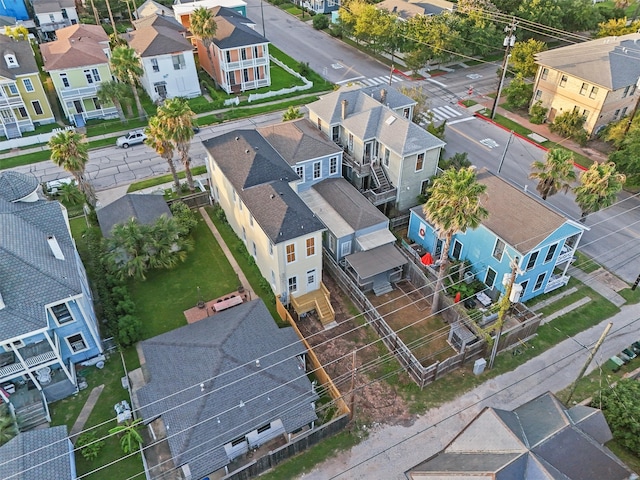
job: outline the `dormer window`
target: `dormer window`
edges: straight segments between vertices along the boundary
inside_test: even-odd
[[[4,55],[5,61],[6,63],[8,68],[18,68],[19,66],[15,54],[11,53],[7,53]]]

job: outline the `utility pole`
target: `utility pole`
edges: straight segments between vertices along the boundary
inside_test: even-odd
[[[600,347],[604,341],[613,324],[612,322],[609,322],[599,339],[590,353],[588,358],[578,375],[572,386],[566,401],[565,403],[568,405],[575,391],[578,382],[582,377]]]
[[[640,283],[640,276],[639,274],[631,288],[632,291],[636,289]]]
[[[109,0],[105,0],[105,1],[109,15],[110,20],[113,31],[114,38],[117,37],[117,31],[116,26],[112,12]]]
[[[510,25],[506,26],[504,30],[506,35],[503,41],[503,45],[505,48],[505,53],[502,68],[502,73],[498,88],[497,96],[495,97],[491,113],[491,119],[494,119],[502,89],[503,84],[505,77],[510,55],[509,52],[511,47],[513,47],[516,39],[515,34],[517,23],[513,17]]]
[[[640,102],[640,92],[636,92],[634,91],[634,93],[638,93],[638,99],[635,104],[634,108],[625,127],[624,133],[625,137],[630,128],[635,116],[639,106]],[[636,83],[636,87],[634,90],[638,90],[639,87],[640,89],[640,77],[639,77]]]
[[[493,344],[491,354],[488,365],[489,370],[493,367],[498,350],[498,346],[502,332],[503,327],[506,314],[511,306],[511,299],[510,299],[513,287],[518,271],[518,266],[519,258],[515,257],[511,262],[511,272],[505,284],[505,294],[501,299],[499,305],[497,324],[497,333]]]
[[[497,170],[497,174],[499,174],[505,160],[508,148],[512,140],[514,133],[513,129],[512,131],[511,129],[510,134],[504,150]]]
[[[264,17],[263,4],[263,0],[261,0],[260,4],[261,16],[262,23],[263,37],[267,38],[266,37],[265,28]]]
[[[351,385],[351,389],[350,387],[351,393],[350,403],[351,417],[351,422],[354,422],[355,418],[355,400],[356,396],[355,391],[356,369],[356,349],[352,353],[352,366]]]

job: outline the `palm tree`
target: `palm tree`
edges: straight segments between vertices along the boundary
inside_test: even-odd
[[[190,168],[191,159],[189,155],[190,144],[194,134],[193,128],[194,122],[194,113],[189,106],[186,100],[182,98],[167,99],[162,106],[158,108],[157,115],[168,133],[168,136],[175,146],[179,153],[181,161],[184,167],[188,184],[191,191],[195,190],[192,175]]]
[[[529,178],[538,180],[537,189],[544,201],[548,196],[552,196],[561,190],[568,191],[570,187],[569,181],[576,180],[576,175],[574,169],[574,160],[573,153],[565,149],[556,148],[549,150],[545,161],[536,161],[532,163],[532,167],[533,171],[530,173]]]
[[[110,60],[110,66],[116,78],[122,82],[130,84],[135,101],[139,116],[145,118],[146,114],[141,104],[137,89],[137,85],[144,72],[142,68],[140,60],[133,49],[127,46],[118,46],[113,51]]]
[[[133,421],[129,421],[110,429],[109,432],[111,435],[122,434],[121,441],[121,446],[124,453],[127,454],[131,453],[138,449],[143,442],[143,440],[138,430],[142,422],[141,417]]]
[[[51,160],[58,166],[70,173],[75,179],[79,189],[83,192],[89,204],[94,208],[96,204],[96,195],[93,186],[85,176],[85,171],[86,165],[89,159],[88,148],[86,137],[72,130],[64,130],[49,139],[48,146],[51,152]]]
[[[185,262],[187,255],[187,251],[192,248],[192,243],[187,238],[181,238],[179,234],[180,230],[177,222],[174,218],[163,215],[157,219],[151,231],[151,235],[149,247],[151,254],[149,260],[149,264],[150,268],[158,268],[169,269],[173,268],[181,262]]]
[[[580,222],[585,223],[587,215],[598,211],[611,205],[615,202],[617,193],[621,190],[626,179],[625,175],[616,171],[616,166],[614,162],[602,163],[593,162],[593,165],[580,176],[580,185],[573,189],[576,196],[576,201],[581,210],[581,215]]]
[[[110,81],[102,83],[97,91],[97,96],[99,101],[104,104],[109,103],[113,103],[113,104],[117,110],[121,123],[126,121],[120,99],[127,97],[128,90],[124,84],[112,80]]]
[[[209,10],[203,7],[198,7],[190,15],[190,30],[194,37],[202,43],[206,51],[209,62],[210,68],[213,68],[213,60],[211,50],[211,46],[217,30],[217,25],[213,13]]]
[[[148,269],[149,257],[148,245],[149,227],[146,225],[141,225],[135,218],[131,218],[127,222],[114,225],[106,244],[106,251],[105,260],[112,266],[113,273],[122,280],[131,277],[142,280],[146,279],[145,273]]]
[[[440,238],[444,238],[439,270],[434,292],[431,314],[435,314],[439,308],[439,298],[448,264],[448,253],[453,235],[459,232],[465,233],[468,228],[476,228],[488,216],[488,212],[481,204],[480,197],[485,193],[487,186],[477,182],[475,170],[472,166],[458,170],[452,169],[445,170],[442,175],[434,180],[433,184],[429,189],[429,197],[423,207],[423,211],[427,220],[433,225]]]
[[[174,147],[165,124],[162,121],[158,116],[154,116],[149,121],[148,127],[145,130],[147,138],[144,143],[153,148],[160,157],[165,159],[167,162],[174,181],[176,192],[180,192],[180,183],[173,159],[174,151]]]

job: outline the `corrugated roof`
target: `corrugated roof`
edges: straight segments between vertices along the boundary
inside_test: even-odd
[[[295,356],[305,352],[305,348],[291,327],[279,329],[261,299],[255,300],[140,343],[150,379],[147,385],[135,392],[142,406],[142,417],[148,422],[161,415],[168,431],[173,432],[168,441],[176,465],[189,464],[193,478],[202,478],[230,462],[222,445],[280,417],[288,433],[313,421],[317,418],[310,403],[318,399],[304,371],[300,369]]]
[[[539,65],[546,66],[611,90],[616,90],[636,83],[640,75],[640,32],[616,37],[607,37],[571,45],[541,52],[535,55],[536,61]]]

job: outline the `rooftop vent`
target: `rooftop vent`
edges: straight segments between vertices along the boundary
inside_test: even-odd
[[[260,365],[260,360],[258,359],[256,359],[255,363],[256,367],[258,367],[259,369]]]
[[[238,137],[240,136],[236,136],[235,139],[237,141],[239,141],[240,138]]]
[[[63,253],[57,240],[54,235],[49,235],[47,238],[48,243],[51,250],[55,258],[59,260],[64,260],[65,258]]]
[[[247,148],[245,151],[246,154],[249,154],[250,152],[249,148],[248,150]]]
[[[1,293],[0,296],[0,310],[4,308],[5,308],[6,304],[4,302]]]

